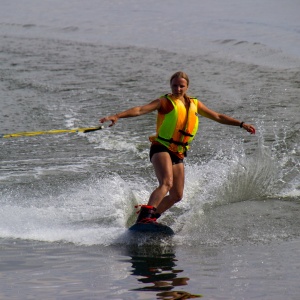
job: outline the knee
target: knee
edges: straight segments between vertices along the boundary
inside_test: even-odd
[[[170,191],[173,186],[173,181],[170,177],[169,179],[165,179],[160,185],[166,189],[168,193]]]

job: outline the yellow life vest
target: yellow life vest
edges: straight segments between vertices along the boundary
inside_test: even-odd
[[[195,98],[190,98],[190,103],[188,111],[186,111],[186,108],[182,102],[178,99],[174,100],[166,94],[165,96],[172,104],[174,108],[172,111],[166,114],[161,118],[157,117],[157,130],[156,136],[149,137],[151,142],[156,141],[165,146],[173,152],[183,154],[189,149],[189,145],[192,141],[198,129],[198,122],[197,106],[198,100]]]

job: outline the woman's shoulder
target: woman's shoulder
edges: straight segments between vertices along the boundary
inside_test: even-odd
[[[194,103],[197,107],[198,112],[202,109],[203,105],[203,103],[197,98],[193,96],[188,96],[189,100],[193,102],[194,102]]]
[[[163,95],[159,98],[160,102],[160,106],[159,113],[166,114],[173,110],[173,106],[172,102],[168,99],[169,94],[164,94],[166,95]]]

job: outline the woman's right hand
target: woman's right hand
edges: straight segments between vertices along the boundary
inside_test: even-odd
[[[103,122],[111,121],[111,124],[108,126],[110,127],[114,125],[115,125],[115,124],[118,120],[119,119],[117,115],[111,115],[113,116],[108,116],[100,119],[100,121],[99,119],[100,123],[105,123]]]

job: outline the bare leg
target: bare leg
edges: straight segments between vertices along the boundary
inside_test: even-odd
[[[171,188],[173,184],[173,173],[172,162],[170,156],[167,152],[160,152],[154,154],[151,161],[154,167],[155,173],[159,183],[159,186],[154,190],[150,196],[149,200],[148,205],[153,205],[151,206],[157,207],[169,191]]]
[[[158,206],[156,212],[160,214],[161,214],[173,206],[173,205],[181,200],[183,196],[184,184],[184,163],[180,163],[178,164],[173,165],[173,185],[169,192],[169,195],[165,196],[161,202]]]
[[[184,183],[184,167],[183,163],[173,165],[170,156],[167,152],[161,152],[153,154],[152,161],[159,184],[159,185],[152,193],[149,199],[148,205],[151,205],[157,208],[156,212],[161,214],[172,206],[177,202],[180,201],[183,195]],[[169,192],[169,195],[166,194]]]

